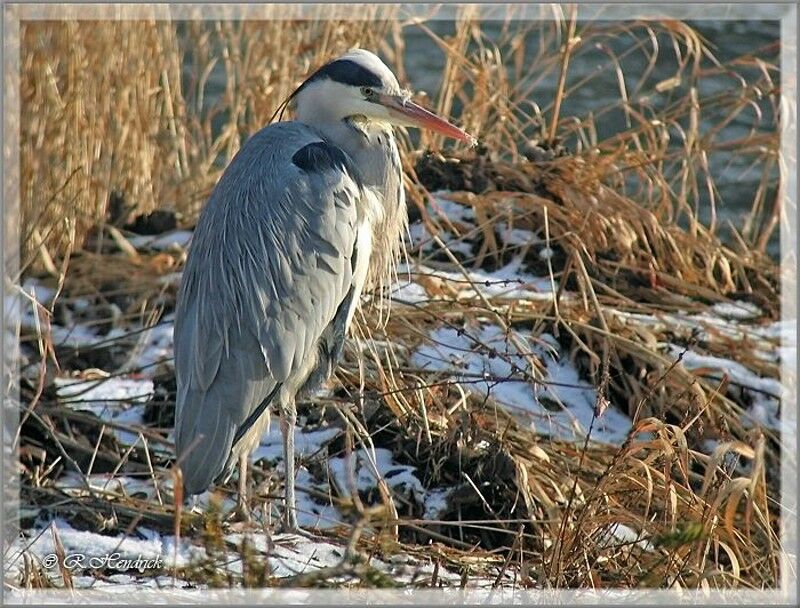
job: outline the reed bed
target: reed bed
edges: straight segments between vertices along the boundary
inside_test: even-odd
[[[184,580],[213,586],[336,585],[436,587],[439,565],[461,573],[463,585],[478,576],[521,587],[745,589],[776,588],[781,576],[779,434],[746,419],[750,398],[734,378],[680,363],[689,350],[728,359],[766,378],[779,378],[778,337],[742,341],[708,320],[682,324],[680,315],[708,315],[715,305],[736,302],[758,307],[747,327],[764,328],[779,318],[779,265],[765,253],[779,216],[778,129],[779,74],[768,49],[721,64],[690,25],[678,22],[580,23],[568,14],[556,23],[507,24],[493,41],[466,13],[452,36],[442,37],[419,23],[445,55],[443,86],[430,104],[480,138],[476,150],[448,150],[437,137],[402,138],[410,214],[424,225],[433,242],[408,250],[409,269],[428,298],[419,302],[366,305],[329,395],[300,408],[309,424],[335,420],[343,431],[326,446],[330,458],[364,447],[388,448],[397,462],[416,467],[425,488],[458,486],[436,520],[425,519],[420,503],[382,484],[370,496],[334,491],[327,497],[353,524],[324,533],[347,549],[340,566],[303,577],[278,579],[247,546],[225,546],[230,524],[214,508],[201,515],[176,507],[171,489],[169,430],[174,408],[174,377],[167,357],[154,363],[156,395],[148,402],[143,424],[127,428],[141,439],[133,448],[118,443],[107,420],[66,407],[56,395],[53,378],[69,374],[86,378],[143,373],[129,364],[143,333],[113,334],[118,327],[155,327],[171,312],[185,249],[151,252],[132,245],[131,221],[156,210],[174,213],[178,226],[191,227],[216,180],[246,136],[267,123],[275,108],[314,66],[355,44],[380,51],[402,76],[404,22],[205,22],[31,23],[22,27],[22,272],[59,287],[55,301],[37,310],[38,330],[21,335],[31,353],[21,372],[20,494],[27,511],[59,516],[88,529],[129,532],[140,525],[197,539],[207,550],[205,560],[172,572]],[[487,394],[469,390],[470,378],[419,368],[410,356],[439,327],[473,336],[471,351],[502,360],[511,354],[476,337],[487,323],[501,328],[508,342],[550,334],[596,392],[595,419],[615,407],[633,420],[628,436],[618,447],[591,440],[569,442],[538,433]],[[619,100],[589,116],[565,116],[563,102],[592,81],[569,79],[570,69],[601,48],[612,70],[622,68],[610,42],[626,37],[650,66],[633,86],[620,74]],[[742,155],[764,177],[744,226],[723,225],[714,211],[720,185],[708,162],[715,155]],[[470,273],[500,269],[512,259],[557,286],[549,298],[509,298],[482,292]],[[369,566],[368,557],[400,554],[434,562],[436,572],[402,583]],[[160,490],[157,500],[91,487],[89,471],[152,478]],[[48,326],[73,322],[106,329],[109,339],[87,348],[53,344]],[[546,386],[541,357],[525,352],[529,365],[493,382]],[[66,576],[55,582],[32,560],[11,587],[69,586]],[[724,141],[721,127],[752,112],[763,122],[738,141]],[[430,192],[441,190],[472,219],[450,218],[430,204]],[[598,125],[612,112],[625,114],[626,130],[600,139]],[[254,471],[265,497],[279,497],[280,481],[261,465]],[[555,77],[559,82],[554,99],[531,103],[538,82]],[[221,574],[219,565],[233,549],[246,566],[242,575]],[[60,488],[58,477],[69,470],[85,479],[82,492]],[[674,79],[654,82],[651,67],[661,61],[674,61]],[[703,94],[705,78],[730,73],[731,86]],[[209,76],[223,70],[225,89],[210,103]],[[523,244],[505,237],[510,229],[528,230],[534,240]],[[539,46],[532,63],[524,53],[534,34]],[[701,127],[700,115],[716,117],[712,128]],[[670,343],[684,349],[677,359],[664,348]]]

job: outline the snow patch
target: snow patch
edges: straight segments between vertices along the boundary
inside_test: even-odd
[[[533,231],[510,227],[509,223],[504,221],[498,221],[496,224],[496,231],[499,237],[505,245],[523,246],[538,243],[539,239]]]
[[[73,496],[83,496],[92,491],[99,493],[114,493],[126,496],[143,496],[151,500],[157,495],[153,480],[150,476],[137,478],[121,475],[113,475],[109,473],[101,473],[82,476],[73,471],[69,471],[59,478],[58,488]],[[159,489],[163,491],[164,487]]]
[[[723,302],[715,304],[710,309],[718,316],[732,319],[745,320],[758,317],[763,314],[762,310],[754,304],[747,302],[736,301],[732,302]]]
[[[391,299],[400,303],[413,305],[426,302],[432,299],[428,295],[424,287],[417,282],[405,280],[400,280],[391,287],[389,291]]]
[[[780,430],[780,399],[783,394],[783,387],[779,379],[769,378],[762,378],[740,363],[724,358],[701,354],[674,344],[669,344],[669,354],[674,358],[682,357],[681,363],[688,370],[714,370],[707,375],[712,378],[722,379],[723,374],[727,374],[731,382],[746,392],[752,403],[746,414],[752,420],[743,422],[754,422],[774,430]]]
[[[182,250],[187,248],[194,233],[180,229],[175,231],[158,235],[141,235],[129,237],[128,240],[135,248],[140,250],[147,249],[160,251],[175,250]]]
[[[113,419],[114,415],[127,408],[131,404],[144,404],[151,398],[154,392],[153,380],[115,377],[110,377],[97,380],[86,380],[70,378],[55,378],[54,383],[57,388],[57,395],[63,403],[76,410],[89,411],[104,419]]]
[[[173,335],[174,327],[174,314],[166,317],[159,323],[149,328],[138,330],[139,334],[133,334],[137,341],[125,369],[135,370],[148,377],[153,377],[159,370],[159,365],[166,365],[173,369],[174,339]]]
[[[385,480],[389,487],[412,493],[416,497],[421,498],[425,495],[425,491],[420,481],[416,476],[416,467],[394,463],[391,451],[383,448],[374,449],[374,458],[371,450],[366,450],[362,448],[348,456],[330,459],[328,463],[329,470],[338,489],[342,492],[348,494],[352,491],[354,483],[356,491],[367,491],[377,487],[379,477]]]
[[[308,432],[298,425],[295,429],[295,454],[297,458],[310,456],[323,450],[326,443],[341,433],[341,429],[334,427],[324,428]],[[269,430],[262,436],[259,447],[251,454],[251,462],[256,462],[260,460],[265,460],[272,463],[283,462],[283,437],[278,424],[270,424]]]
[[[599,539],[599,545],[604,548],[622,545],[635,545],[647,551],[651,551],[655,548],[650,541],[642,539],[642,534],[628,526],[620,523],[612,523],[606,529],[608,533]]]
[[[449,327],[436,328],[431,334],[430,343],[422,345],[411,357],[411,364],[425,370],[450,372],[469,389],[480,394],[489,395],[513,412],[526,418],[538,432],[566,440],[579,440],[584,438],[594,416],[594,407],[597,397],[594,387],[579,377],[579,373],[566,356],[559,354],[557,341],[545,333],[538,341],[518,332],[505,333],[497,325],[482,325],[461,330]],[[593,424],[592,439],[618,445],[625,439],[631,427],[631,419],[614,408],[610,408]],[[531,368],[531,356],[544,365],[546,374]]]
[[[428,490],[425,494],[423,520],[437,520],[448,506],[450,497],[456,488],[454,486],[449,488],[437,488]]]
[[[429,201],[427,207],[428,216],[441,228],[437,233],[439,237],[451,252],[460,254],[464,257],[472,257],[472,244],[459,235],[453,233],[449,228],[448,221],[452,224],[467,224],[471,225],[474,221],[474,212],[472,208],[441,197],[434,197],[434,202]],[[422,252],[429,252],[437,246],[429,229],[423,221],[418,221],[408,226],[409,244],[411,249],[419,247]]]
[[[433,196],[433,204],[429,204],[428,208],[429,212],[438,215],[444,214],[451,222],[471,222],[475,220],[475,216],[474,209],[470,206],[461,204],[441,196]]]

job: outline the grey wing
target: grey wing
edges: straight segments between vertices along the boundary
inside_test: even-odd
[[[330,346],[319,343],[342,331],[343,311],[353,299],[354,260],[363,191],[354,166],[342,151],[326,143],[312,130],[296,123],[278,123],[259,132],[249,140],[227,168],[200,219],[192,241],[178,299],[175,324],[175,362],[177,385],[175,440],[187,494],[203,492],[224,469],[234,443],[280,389],[320,349]]]

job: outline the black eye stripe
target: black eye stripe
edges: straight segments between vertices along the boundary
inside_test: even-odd
[[[373,72],[351,60],[339,59],[323,66],[305,81],[290,95],[289,100],[294,98],[310,84],[318,80],[329,79],[347,85],[361,87],[369,87],[382,88],[383,84],[380,77]]]
[[[340,59],[332,62],[322,67],[309,78],[306,82],[310,82],[325,78],[328,78],[336,82],[347,85],[361,87],[375,87],[379,88],[383,85],[379,76],[355,62],[351,60]]]

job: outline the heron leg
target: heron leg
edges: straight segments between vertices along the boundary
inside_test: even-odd
[[[296,532],[299,528],[297,523],[295,493],[295,437],[294,437],[297,414],[295,402],[293,398],[283,404],[280,422],[284,445],[285,485],[284,528],[286,532]]]
[[[247,480],[249,460],[247,452],[243,451],[239,456],[239,467],[238,490],[236,513],[238,519],[247,522],[251,522],[251,516],[248,501],[248,491]]]

